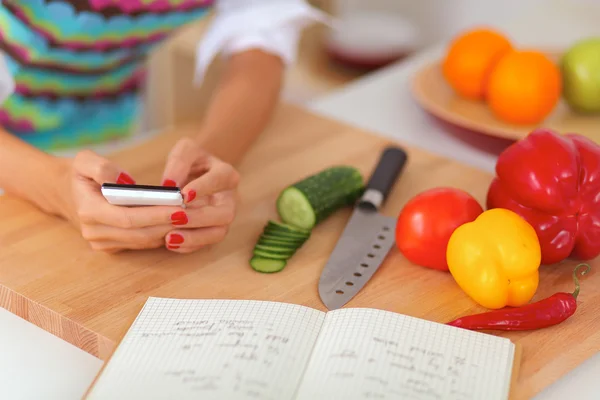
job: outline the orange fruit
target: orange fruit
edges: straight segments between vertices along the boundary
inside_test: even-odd
[[[560,100],[562,89],[561,73],[559,67],[544,54],[537,51],[511,51],[500,60],[489,77],[487,89],[487,101],[490,108],[497,118],[509,123],[526,125],[539,123],[551,113]]]
[[[483,100],[485,96],[485,88],[488,77],[497,62],[504,54],[512,49],[509,39],[500,33],[489,29],[477,29],[466,32],[454,39],[450,45],[442,63],[442,72],[449,85],[461,96],[473,100]]]

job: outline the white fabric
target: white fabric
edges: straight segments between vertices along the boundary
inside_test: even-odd
[[[215,19],[198,45],[196,59],[195,82],[200,84],[210,64],[219,53],[226,57],[232,54],[251,49],[259,49],[279,56],[287,67],[296,61],[297,47],[301,32],[305,27],[315,22],[320,22],[330,25],[334,24],[329,16],[311,6],[304,0],[217,0],[215,5],[216,11]]]

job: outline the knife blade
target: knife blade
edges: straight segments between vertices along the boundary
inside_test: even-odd
[[[407,154],[403,149],[396,147],[387,147],[382,153],[377,165],[366,186],[363,194],[355,206],[352,214],[345,228],[321,274],[318,286],[319,296],[326,307],[330,310],[340,308],[353,298],[373,276],[386,257],[389,251],[395,242],[395,234],[396,218],[381,215],[379,211],[405,165],[408,158]]]

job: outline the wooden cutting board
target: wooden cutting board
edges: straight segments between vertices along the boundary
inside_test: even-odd
[[[275,200],[282,187],[331,165],[344,163],[357,166],[368,178],[382,150],[390,141],[348,126],[310,114],[294,107],[282,105],[270,126],[240,167],[242,177],[238,215],[225,241],[195,254],[178,255],[162,250],[107,255],[91,251],[75,230],[62,221],[42,214],[27,204],[10,197],[0,197],[0,305],[29,321],[98,357],[106,360],[148,297],[261,299],[296,303],[324,310],[317,293],[318,277],[346,222],[351,210],[340,211],[315,229],[313,236],[294,257],[282,273],[267,275],[256,273],[247,265],[252,248],[265,222],[276,215]],[[583,279],[579,308],[575,316],[559,326],[534,332],[502,334],[523,346],[523,359],[516,398],[528,399],[600,349],[600,274],[594,271]],[[386,261],[368,284],[347,306],[373,307],[445,323],[459,316],[482,311],[457,286],[449,274],[412,265],[394,248]],[[483,202],[491,176],[463,165],[405,146],[409,154],[408,164],[383,209],[384,214],[396,216],[408,199],[419,192],[436,186],[447,185],[465,189]],[[166,153],[176,138],[194,133],[192,127],[169,132],[154,141],[113,156],[117,161],[145,183],[156,184],[161,174]],[[573,291],[571,276],[573,263],[543,268],[536,301],[559,291]],[[600,268],[596,260],[592,267]]]

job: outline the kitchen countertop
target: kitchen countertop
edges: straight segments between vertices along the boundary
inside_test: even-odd
[[[85,392],[102,365],[102,361],[0,307],[0,397],[5,400],[79,400]]]
[[[451,136],[421,112],[412,101],[407,91],[409,78],[418,66],[439,54],[440,48],[435,48],[404,63],[390,67],[310,104],[312,110],[356,125],[386,136],[394,137],[436,153],[455,158],[472,165],[489,171],[493,169],[498,146],[488,144],[480,138]],[[90,355],[0,308],[0,387],[4,399],[27,400],[33,399],[58,400],[79,399],[103,363]],[[535,400],[547,400],[562,399],[575,396],[582,400],[596,398],[600,388],[597,378],[600,374],[600,354],[597,354],[579,367],[537,396]],[[598,21],[594,16],[588,20],[580,19],[576,28],[572,25],[561,31],[560,24],[554,24],[551,29],[541,29],[538,38],[532,37],[532,31],[526,32],[527,27],[523,23],[516,29],[525,42],[532,42],[569,43],[573,36],[579,36],[592,26],[590,20]],[[557,11],[555,18],[564,17],[561,12]]]
[[[1,254],[5,265],[0,292],[1,305],[104,360],[134,317],[148,295],[167,297],[215,297],[282,300],[323,308],[313,287],[322,267],[346,221],[344,212],[330,217],[319,230],[314,230],[311,250],[296,255],[296,267],[270,277],[269,284],[249,269],[237,268],[247,260],[248,243],[263,226],[264,220],[274,214],[272,189],[264,187],[261,170],[269,169],[274,189],[306,175],[307,168],[318,170],[332,164],[352,162],[365,176],[372,168],[380,151],[389,143],[350,126],[319,118],[296,108],[282,105],[268,131],[239,168],[246,178],[242,191],[245,198],[230,240],[205,252],[189,255],[189,262],[183,263],[164,252],[134,253],[115,258],[91,253],[75,232],[22,204],[10,199],[1,199],[3,217],[13,217],[0,229],[15,251]],[[480,310],[468,298],[459,296],[454,282],[432,270],[422,269],[408,262],[395,250],[386,260],[380,271],[380,279],[373,280],[353,301],[356,307],[375,307],[441,322]],[[559,334],[543,331],[527,335],[503,334],[530,351],[523,360],[518,384],[519,398],[527,398],[585,359],[600,337],[597,333],[581,339],[578,324],[570,322]],[[482,200],[491,176],[487,173],[408,147],[410,166],[403,175],[403,185],[392,191],[384,209],[386,215],[395,215],[409,198],[422,190],[451,182]],[[161,155],[179,135],[191,131],[183,129],[164,134],[152,143],[115,156],[116,160],[146,181],[156,179],[162,170]],[[542,272],[545,283],[536,295],[543,299],[560,288],[571,285],[570,276],[561,273],[559,269],[547,269]],[[598,292],[591,292],[580,308],[582,318],[597,326]],[[18,216],[25,214],[40,229],[26,239]],[[283,154],[300,147],[304,151],[273,159],[263,155],[272,153],[274,146]],[[538,354],[538,342],[547,343],[547,351]],[[432,302],[438,304],[453,304],[450,308],[433,306]],[[146,154],[144,161],[136,160],[135,154]],[[36,249],[29,254],[18,252],[32,247]],[[560,350],[566,341],[571,344],[567,351]],[[410,288],[407,292],[397,291],[403,285]],[[44,251],[49,245],[54,254]],[[282,140],[282,129],[287,140]]]

